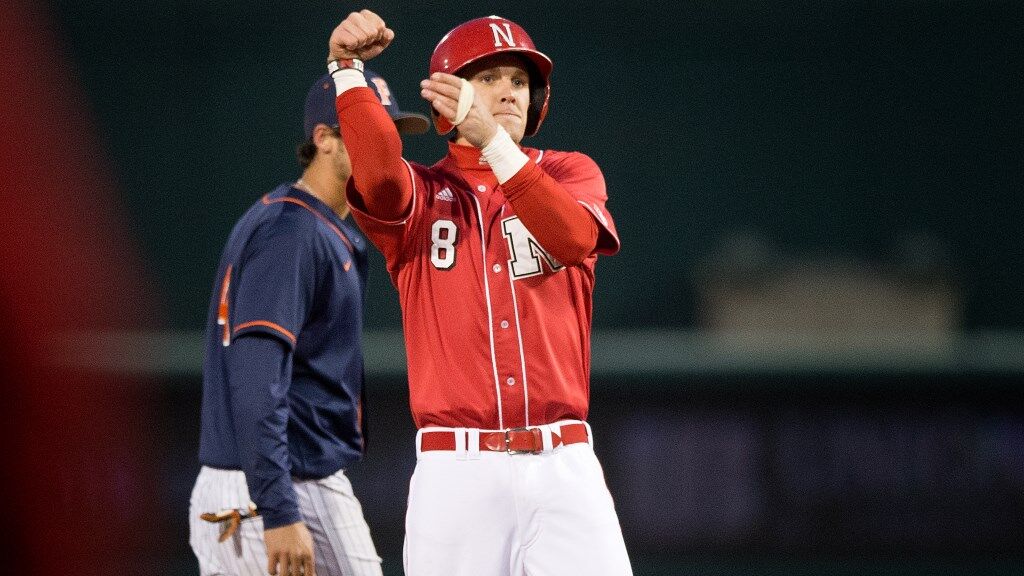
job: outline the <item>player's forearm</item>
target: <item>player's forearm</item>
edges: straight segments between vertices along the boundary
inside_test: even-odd
[[[384,220],[399,219],[408,209],[412,199],[412,185],[407,167],[402,160],[402,142],[392,120],[369,88],[358,87],[347,89],[338,96],[337,103],[340,130],[351,161],[353,181],[363,204],[360,208],[372,216]]]
[[[501,186],[521,221],[544,249],[561,263],[567,265],[578,265],[593,253],[598,237],[598,227],[593,217],[556,181],[533,162],[528,162],[510,179]]]
[[[487,161],[520,220],[545,250],[563,265],[578,265],[594,252],[598,236],[598,228],[592,217],[569,193],[563,186],[528,158],[500,125],[496,134],[481,151]]]
[[[288,350],[279,339],[264,335],[249,334],[232,341],[227,358],[228,380],[231,393],[234,431],[237,441],[241,467],[245,475],[251,498],[264,520],[264,528],[271,528],[295,522],[301,519],[291,478],[287,434],[288,413],[287,393],[290,376],[288,365]]]

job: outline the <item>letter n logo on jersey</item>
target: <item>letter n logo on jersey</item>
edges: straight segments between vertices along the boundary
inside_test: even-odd
[[[555,259],[542,248],[518,217],[515,216],[502,220],[502,231],[508,242],[511,257],[508,262],[509,268],[512,272],[513,278],[518,279],[537,275],[543,273],[542,259],[553,272],[561,270],[565,267]]]
[[[504,22],[503,25],[504,30],[495,23],[489,23],[494,39],[494,47],[501,47],[503,42],[509,47],[513,47],[516,45],[508,22]]]

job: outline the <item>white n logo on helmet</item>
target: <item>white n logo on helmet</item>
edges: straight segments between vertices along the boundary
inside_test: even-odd
[[[502,40],[510,47],[514,47],[515,43],[512,32],[511,33],[509,22],[503,23],[504,31],[500,28],[498,24],[492,23],[489,24],[494,38],[494,45],[496,48],[502,46]]]

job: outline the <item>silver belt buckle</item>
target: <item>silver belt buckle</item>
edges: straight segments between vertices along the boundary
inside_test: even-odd
[[[518,454],[526,454],[535,453],[532,451],[512,450],[510,443],[511,439],[510,436],[511,432],[528,431],[528,427],[520,427],[516,428],[506,429],[504,432],[504,436],[506,448],[506,452],[511,455]]]

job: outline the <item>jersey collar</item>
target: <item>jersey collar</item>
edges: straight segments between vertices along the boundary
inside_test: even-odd
[[[346,232],[346,235],[351,235],[351,231],[348,229],[347,222],[338,216],[339,215],[325,203],[315,196],[299,188],[293,184],[288,187],[286,195],[301,201],[324,217],[333,224],[339,227]]]

